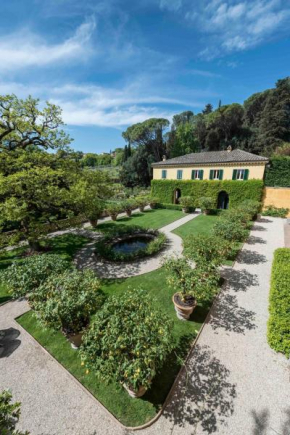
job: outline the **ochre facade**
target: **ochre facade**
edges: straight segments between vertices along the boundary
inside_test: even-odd
[[[282,187],[283,188],[276,187],[278,188],[272,187],[265,187],[264,190],[264,198],[263,203],[264,207],[269,206],[267,205],[272,205],[278,208],[288,208],[290,211],[290,188],[286,188]],[[289,211],[288,217],[290,217],[290,213]]]
[[[257,163],[250,164],[248,163],[243,164],[243,163],[234,164],[236,163],[226,164],[209,164],[201,166],[195,165],[189,165],[169,166],[163,165],[159,167],[153,167],[153,179],[162,179],[162,170],[167,170],[166,179],[171,180],[177,179],[177,171],[182,169],[182,180],[191,180],[192,170],[203,170],[203,180],[210,180],[210,170],[223,170],[223,180],[233,180],[233,169],[246,169],[249,171],[248,175],[248,179],[263,179],[264,175],[265,167],[265,162],[257,164]]]

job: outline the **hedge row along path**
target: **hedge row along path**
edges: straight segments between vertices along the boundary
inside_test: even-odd
[[[125,278],[144,274],[160,268],[165,257],[172,255],[181,256],[183,250],[182,239],[177,235],[172,233],[172,231],[192,220],[200,214],[194,213],[196,214],[189,214],[182,218],[175,221],[170,224],[163,227],[158,230],[166,235],[167,239],[166,247],[158,254],[148,258],[145,258],[130,262],[123,262],[119,263],[109,261],[94,255],[96,240],[99,240],[103,235],[89,231],[83,234],[88,237],[93,237],[93,240],[83,248],[79,250],[75,257],[75,264],[78,269],[88,268],[95,270],[100,278]]]

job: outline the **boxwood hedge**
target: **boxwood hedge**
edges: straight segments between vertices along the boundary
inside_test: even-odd
[[[246,200],[254,200],[260,202],[262,198],[263,188],[263,181],[261,180],[238,181],[234,180],[223,180],[219,181],[205,180],[152,180],[151,185],[151,190],[152,196],[159,198],[160,202],[165,203],[172,203],[175,189],[180,189],[182,196],[192,196],[198,207],[199,198],[206,196],[207,197],[212,197],[217,205],[219,192],[226,191],[229,196],[229,206],[236,206]]]
[[[270,312],[270,317],[268,323],[268,343],[275,351],[283,353],[289,358],[290,356],[290,303],[290,248],[280,248],[275,251],[272,269],[269,312]]]

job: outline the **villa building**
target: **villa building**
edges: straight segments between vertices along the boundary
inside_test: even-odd
[[[262,180],[264,176],[265,167],[268,162],[267,158],[260,156],[238,149],[232,150],[230,146],[226,151],[215,151],[209,152],[193,153],[167,160],[164,157],[163,161],[152,164],[153,170],[153,179],[156,180],[166,179],[171,180],[241,180],[239,181],[255,179]]]

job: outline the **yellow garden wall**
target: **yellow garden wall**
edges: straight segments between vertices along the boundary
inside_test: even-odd
[[[269,187],[265,187],[264,190],[264,194],[263,203],[264,207],[270,205],[272,205],[279,208],[289,208],[290,210],[290,188]],[[287,216],[290,217],[290,211]]]
[[[264,174],[265,166],[264,164],[256,165],[242,164],[220,165],[216,165],[212,165],[202,166],[190,166],[186,167],[182,165],[173,167],[167,166],[165,165],[161,167],[157,168],[153,168],[153,179],[157,180],[162,178],[162,171],[163,169],[167,170],[167,179],[170,180],[177,179],[177,170],[182,168],[183,172],[183,180],[190,180],[191,176],[192,170],[204,170],[203,179],[208,181],[211,168],[212,169],[223,169],[223,180],[232,180],[233,170],[236,169],[249,169],[249,179],[263,179]]]

